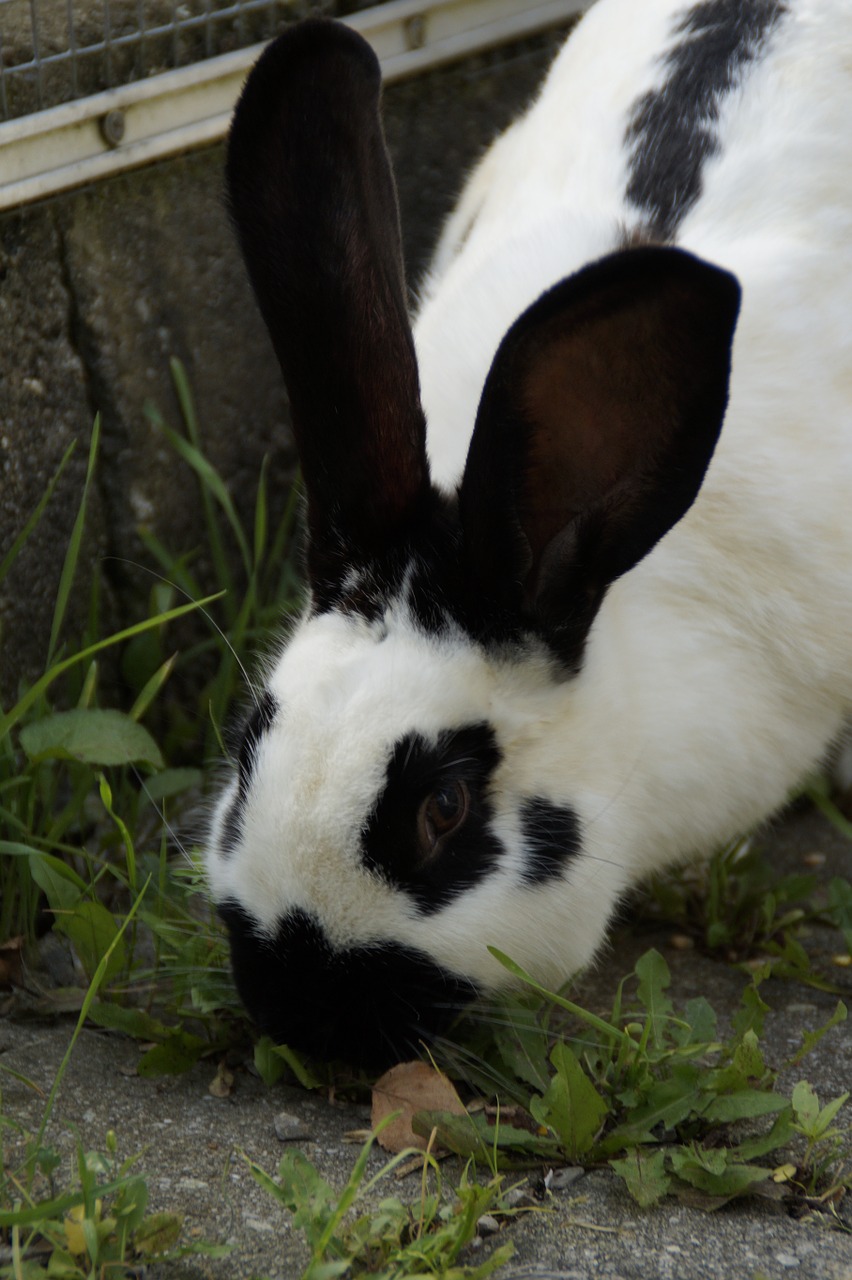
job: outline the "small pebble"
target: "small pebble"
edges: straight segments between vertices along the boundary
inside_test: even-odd
[[[276,1114],[273,1124],[276,1137],[282,1142],[289,1142],[303,1140],[312,1140],[312,1135],[310,1129],[300,1117],[284,1112]]]
[[[545,1185],[549,1191],[556,1192],[565,1190],[584,1175],[583,1167],[567,1167],[549,1173],[545,1179]]]
[[[843,954],[837,954],[832,957],[832,962],[835,966],[842,967],[848,967],[852,966],[852,954],[848,953]]]
[[[263,1233],[273,1233],[275,1229],[271,1223],[267,1221],[253,1216],[244,1215],[244,1226],[250,1230]]]
[[[826,854],[821,852],[810,852],[802,858],[803,863],[808,867],[817,868],[823,866],[826,861]]]
[[[795,1255],[784,1253],[779,1253],[775,1255],[778,1263],[785,1268],[792,1268],[800,1266],[800,1259]]]
[[[482,1236],[486,1236],[496,1234],[500,1229],[500,1224],[491,1214],[484,1214],[478,1219],[477,1226],[478,1233]]]
[[[670,936],[669,943],[672,948],[679,951],[686,951],[694,948],[694,940],[686,934],[675,933]]]
[[[537,1204],[535,1197],[531,1194],[528,1187],[525,1185],[512,1188],[508,1191],[504,1197],[504,1202],[507,1208],[515,1208],[521,1205],[531,1207]]]

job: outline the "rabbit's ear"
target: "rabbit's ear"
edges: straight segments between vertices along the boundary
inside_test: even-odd
[[[731,347],[740,291],[733,277],[676,249],[647,247],[625,250],[588,267],[550,290],[523,314],[502,341],[485,383],[460,494],[460,509],[471,587],[485,606],[521,618],[543,633],[567,663],[576,662],[607,585],[641,560],[690,507],[698,492],[720,432],[727,400]]]
[[[381,83],[378,61],[366,42],[343,25],[319,19],[294,26],[266,50],[250,76],[237,107],[228,145],[227,180],[230,204],[251,281],[284,374],[308,498],[309,571],[316,584],[341,574],[341,548],[368,557],[401,537],[430,490],[415,352],[407,312],[396,192],[379,113]]]

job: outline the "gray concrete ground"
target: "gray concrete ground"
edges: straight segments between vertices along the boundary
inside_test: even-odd
[[[342,1187],[356,1152],[343,1135],[368,1123],[366,1107],[331,1104],[326,1098],[279,1086],[267,1089],[250,1069],[238,1070],[232,1096],[218,1100],[208,1092],[216,1064],[202,1063],[185,1076],[150,1081],[134,1074],[141,1049],[131,1040],[92,1030],[82,1035],[61,1089],[49,1138],[69,1152],[79,1132],[85,1145],[102,1149],[107,1129],[116,1130],[122,1154],[145,1150],[140,1165],[148,1179],[154,1207],[185,1212],[185,1238],[231,1242],[233,1254],[221,1261],[196,1258],[148,1270],[147,1280],[289,1279],[301,1275],[308,1253],[286,1215],[252,1180],[244,1155],[273,1173],[283,1151],[273,1121],[282,1110],[299,1116],[311,1136],[301,1147],[334,1184]],[[819,1215],[796,1221],[779,1205],[763,1200],[744,1201],[710,1214],[670,1199],[654,1210],[640,1211],[612,1173],[598,1169],[542,1203],[545,1210],[517,1220],[498,1239],[513,1239],[516,1257],[499,1278],[559,1276],[560,1280],[753,1280],[795,1275],[800,1280],[852,1280],[852,1234],[834,1229]],[[578,997],[591,1008],[606,1013],[617,981],[649,945],[659,946],[671,966],[675,1004],[702,993],[724,1017],[735,1009],[745,981],[742,974],[725,963],[672,947],[670,935],[624,924],[595,971],[578,986]],[[765,1047],[769,1063],[782,1063],[800,1042],[802,1031],[826,1021],[837,997],[793,982],[773,980],[761,988],[773,1010],[767,1022]],[[780,871],[801,867],[813,851],[827,855],[820,875],[852,877],[852,846],[811,811],[790,814],[770,837]],[[68,1042],[71,1026],[7,1023],[0,1025],[1,1061],[48,1090]],[[852,1020],[826,1037],[785,1083],[807,1077],[824,1102],[852,1086]],[[40,1115],[41,1100],[8,1077],[2,1084],[5,1115],[33,1126]],[[807,942],[826,961],[839,937],[815,932]],[[416,1201],[417,1177],[394,1186],[391,1192]],[[849,969],[832,972],[849,986]],[[852,1230],[852,1211],[845,1207],[846,1222]]]

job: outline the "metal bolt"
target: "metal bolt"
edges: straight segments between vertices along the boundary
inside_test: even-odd
[[[115,109],[105,114],[100,121],[100,129],[105,142],[111,147],[118,147],[124,138],[125,130],[125,116],[123,110]]]
[[[405,41],[409,50],[421,48],[426,44],[426,18],[421,14],[408,18],[404,25]]]

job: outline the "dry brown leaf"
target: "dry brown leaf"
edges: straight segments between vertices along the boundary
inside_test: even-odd
[[[223,1062],[219,1064],[216,1075],[208,1087],[208,1092],[213,1096],[217,1098],[227,1098],[232,1094],[234,1086],[234,1074]]]
[[[378,1139],[381,1146],[389,1152],[396,1153],[410,1147],[426,1150],[429,1140],[413,1132],[412,1123],[413,1115],[420,1111],[443,1111],[462,1116],[466,1110],[450,1080],[430,1064],[416,1061],[396,1065],[384,1074],[373,1087],[371,1123],[373,1129],[394,1111],[402,1113],[383,1130]]]

